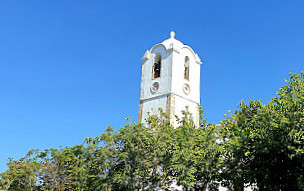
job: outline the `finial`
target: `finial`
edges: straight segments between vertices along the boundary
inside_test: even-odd
[[[175,33],[176,32],[172,31],[170,33],[170,38],[174,38],[175,37]]]

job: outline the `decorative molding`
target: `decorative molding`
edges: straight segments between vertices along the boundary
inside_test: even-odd
[[[149,50],[147,50],[144,55],[141,59],[142,62],[144,62],[148,60],[149,60],[151,54]]]
[[[144,103],[143,102],[155,99],[159,97],[162,97],[167,96],[172,94],[173,95],[177,96],[193,103],[198,104],[199,104],[199,103],[193,100],[177,94],[173,93],[166,93],[164,94],[156,95],[152,97],[141,99],[140,98],[140,103]]]

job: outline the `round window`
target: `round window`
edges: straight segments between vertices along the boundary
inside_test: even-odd
[[[155,93],[159,88],[159,83],[158,82],[154,82],[151,87],[151,91]]]
[[[190,92],[190,86],[188,84],[184,84],[183,89],[184,93],[188,95]]]

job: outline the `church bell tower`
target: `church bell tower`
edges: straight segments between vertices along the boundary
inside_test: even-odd
[[[141,80],[140,101],[138,118],[138,122],[146,124],[145,119],[147,119],[149,115],[159,115],[159,111],[158,108],[162,108],[164,112],[166,112],[170,118],[170,122],[174,127],[178,126],[175,116],[182,117],[182,112],[187,106],[190,113],[191,113],[196,126],[199,126],[199,117],[198,104],[200,104],[200,69],[201,61],[197,54],[192,49],[192,48],[175,39],[175,33],[172,31],[169,38],[147,50],[142,59],[142,75]]]

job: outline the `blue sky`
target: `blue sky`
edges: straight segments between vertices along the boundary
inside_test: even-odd
[[[304,1],[248,0],[242,0],[154,1],[102,1],[98,0],[84,1],[54,0],[56,1],[0,1],[0,158],[0,172],[6,169],[7,157],[20,158],[30,149],[42,149],[63,146],[69,146],[82,143],[85,138],[100,135],[108,125],[113,125],[116,131],[126,123],[125,118],[129,117],[136,122],[138,109],[141,71],[141,58],[147,49],[169,37],[169,32],[174,29],[177,39],[191,46],[200,57],[203,63],[201,69],[201,103],[205,111],[205,115],[210,123],[218,123],[229,110],[236,110],[240,100],[261,100],[266,104],[279,88],[284,85],[283,78],[288,78],[288,72],[299,72],[303,70],[304,58]]]

